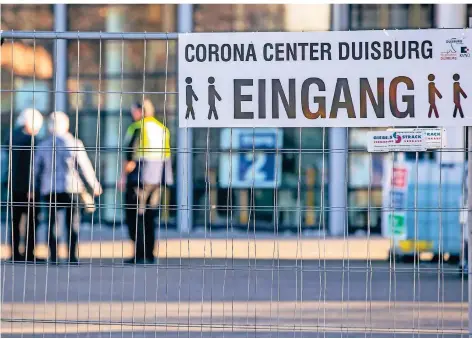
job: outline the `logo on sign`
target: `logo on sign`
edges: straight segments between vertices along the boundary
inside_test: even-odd
[[[420,134],[404,134],[403,137],[405,143],[414,143],[421,142],[422,140],[422,135]],[[400,143],[402,141],[402,137],[398,136],[396,143]]]
[[[464,46],[462,46],[460,52],[460,57],[465,57],[469,58],[470,56],[470,49],[468,47]]]
[[[419,134],[415,133],[416,134],[407,134],[403,132],[403,136],[396,132],[395,132],[390,136],[382,136],[384,135],[378,136],[374,136],[373,139],[378,143],[389,143],[393,142],[396,144],[400,144],[402,141],[407,142],[420,142],[422,138],[423,137]]]
[[[452,38],[447,40],[446,39],[446,44],[448,44],[449,45],[446,51],[441,52],[441,60],[457,60],[458,55],[462,57],[463,52],[464,53],[465,54],[469,52],[464,52],[464,48],[467,49],[467,47],[461,46],[465,43],[463,43],[463,39],[456,38]]]

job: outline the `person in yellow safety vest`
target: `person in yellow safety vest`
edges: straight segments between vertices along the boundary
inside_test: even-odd
[[[123,168],[124,172],[120,185],[122,187],[126,186],[126,211],[125,215],[130,237],[135,243],[135,252],[133,257],[124,263],[151,264],[155,262],[153,253],[155,240],[155,230],[154,223],[156,216],[156,211],[161,199],[161,184],[173,185],[170,144],[170,130],[154,117],[155,112],[153,104],[149,99],[145,99],[142,104],[138,103],[131,108],[131,112],[134,122],[128,128],[123,146],[125,154],[125,160]]]

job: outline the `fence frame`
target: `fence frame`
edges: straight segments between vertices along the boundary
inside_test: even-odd
[[[88,32],[58,31],[54,32],[50,31],[0,31],[0,37],[4,42],[4,39],[48,39],[56,41],[57,58],[54,63],[54,71],[59,82],[57,88],[63,90],[57,91],[64,97],[68,94],[65,90],[66,86],[67,76],[62,73],[67,72],[66,62],[67,58],[67,48],[60,47],[58,43],[61,40],[112,40],[116,41],[131,40],[157,40],[166,41],[173,40],[178,41],[179,33],[173,32],[166,33],[158,32]],[[192,166],[191,159],[191,137],[192,139],[191,129],[179,129],[178,132],[179,144],[178,142],[179,154],[182,154],[182,158],[179,157],[177,164],[179,174],[181,169],[188,168],[182,173],[188,173],[189,177],[180,179],[177,188],[177,205],[178,223],[183,222],[186,226],[178,226],[181,231],[188,232],[191,228],[191,207],[193,202],[189,196],[193,190],[193,181],[191,177],[191,171],[188,167]],[[472,207],[472,162],[469,156],[468,163],[468,232],[467,236],[468,242],[468,273],[469,277],[468,282],[468,323],[469,335],[472,335],[472,278],[471,274],[472,248]],[[472,127],[467,127],[468,141],[468,152],[472,152]],[[191,24],[184,23],[179,25],[179,31],[183,32],[187,32],[191,31]],[[187,15],[192,13],[192,5],[188,5],[191,7],[179,8],[179,14]],[[56,12],[62,11],[67,7],[55,8]],[[472,28],[472,17],[470,17],[468,24]],[[60,23],[55,28],[61,28],[66,27]],[[177,75],[179,69],[177,56]],[[65,59],[61,63],[60,59],[65,57]],[[57,54],[62,52],[62,57]],[[341,128],[339,132],[345,132]],[[184,214],[180,214],[183,210]]]

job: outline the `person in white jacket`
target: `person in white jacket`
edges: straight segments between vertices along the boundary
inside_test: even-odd
[[[80,197],[87,189],[86,184],[92,189],[95,196],[102,194],[102,188],[96,177],[95,171],[83,145],[82,141],[72,135],[69,131],[69,118],[64,112],[54,112],[50,114],[48,126],[50,135],[38,145],[38,150],[36,156],[36,167],[35,176],[44,203],[48,203],[49,218],[48,219],[50,259],[54,264],[57,260],[56,211],[63,209],[66,213],[67,239],[70,239],[69,250],[69,259],[71,263],[77,262],[76,250],[77,242],[77,232],[79,225],[79,214]],[[85,178],[85,183],[81,178]]]

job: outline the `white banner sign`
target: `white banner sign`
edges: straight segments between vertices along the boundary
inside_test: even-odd
[[[396,151],[400,152],[423,151],[427,151],[426,142],[426,138],[424,133],[419,131],[413,131],[409,132],[401,131],[368,131],[368,142],[367,146],[368,152],[383,152]]]
[[[472,61],[471,57],[472,39],[471,29],[418,29],[416,30],[328,32],[193,33],[180,35],[178,41],[179,83],[179,127],[332,127],[465,126],[472,125]]]

